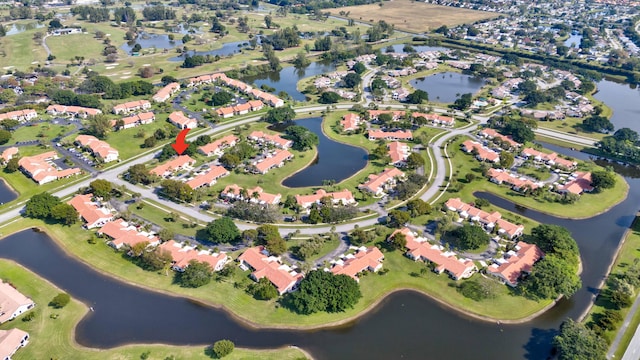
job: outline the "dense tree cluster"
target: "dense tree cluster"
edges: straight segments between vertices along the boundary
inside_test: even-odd
[[[603,116],[597,115],[592,115],[583,120],[582,126],[585,130],[602,133],[608,133],[614,130],[614,126],[609,119]]]
[[[331,91],[324,91],[318,99],[318,103],[323,104],[332,104],[337,103],[342,100],[341,96],[335,92]]]
[[[287,127],[286,131],[287,137],[293,141],[292,147],[294,150],[303,151],[310,149],[319,144],[319,139],[317,135],[303,126],[294,125]]]
[[[61,202],[59,198],[46,192],[45,192],[32,196],[25,205],[25,215],[32,218],[47,220],[53,220],[66,225],[70,225],[76,223],[79,219],[79,215],[73,206],[66,203]]]
[[[463,225],[450,232],[449,243],[456,248],[464,251],[478,249],[489,244],[490,240],[489,234],[480,226],[469,224]]]
[[[289,106],[285,106],[281,107],[268,109],[270,110],[264,115],[263,114],[262,120],[271,123],[281,123],[290,121],[295,118],[295,111]]]
[[[102,94],[103,99],[124,99],[132,96],[149,95],[155,93],[155,89],[152,83],[141,80],[132,81],[115,84],[112,80],[105,76],[97,75],[93,74],[88,78],[79,86],[78,90],[85,93],[94,94]]]
[[[175,11],[167,7],[160,5],[150,6],[144,7],[143,12],[143,17],[147,20],[151,21],[166,20],[171,20],[176,18],[176,14]]]
[[[271,45],[274,50],[283,50],[287,48],[299,46],[300,42],[300,39],[297,28],[295,27],[289,27],[276,31],[272,36],[263,37],[263,42]]]
[[[125,176],[127,180],[133,184],[141,184],[148,185],[155,181],[155,176],[151,174],[144,164],[137,164],[130,167],[127,172]]]
[[[280,255],[287,251],[287,245],[285,241],[281,236],[279,232],[278,227],[273,225],[263,225],[257,228],[257,237],[255,241],[256,245],[264,245],[268,252],[275,255]]]
[[[261,223],[270,223],[277,222],[281,217],[279,206],[266,204],[266,205],[252,203],[252,202],[237,201],[227,209],[226,215],[230,217],[254,222]]]
[[[102,104],[99,97],[97,95],[87,94],[77,94],[71,90],[53,89],[48,92],[50,99],[57,104],[75,106],[79,106],[93,108],[101,108]]]
[[[71,14],[79,16],[80,20],[88,21],[92,23],[105,22],[110,20],[110,12],[108,8],[88,6],[77,6],[71,7]]]
[[[310,210],[309,214],[305,219],[305,221],[311,224],[324,223],[336,223],[348,220],[354,218],[358,213],[357,207],[353,206],[333,206],[330,199],[322,199],[320,205],[314,204]]]
[[[207,240],[216,243],[230,243],[239,240],[240,236],[240,232],[235,224],[231,218],[225,216],[214,220],[208,223],[205,229],[207,236]]]
[[[571,319],[566,319],[561,326],[559,334],[555,337],[553,343],[558,352],[558,358],[561,360],[605,360],[608,347],[606,341],[598,336],[595,332],[579,322],[575,322]]]
[[[233,342],[225,339],[226,340],[220,340],[214,343],[212,347],[212,350],[216,358],[220,359],[232,353],[234,349],[235,346]]]
[[[161,189],[160,193],[165,196],[171,199],[186,202],[191,202],[193,199],[193,191],[190,186],[185,183],[181,181],[167,179],[161,182]]]
[[[182,287],[186,287],[195,288],[203,286],[207,284],[211,281],[213,274],[213,270],[210,264],[204,262],[200,262],[196,260],[191,260],[186,268],[183,272],[176,272],[177,281]]]
[[[313,270],[302,280],[297,291],[288,294],[284,302],[290,309],[298,313],[305,314],[311,314],[317,312],[341,312],[353,307],[362,296],[357,282],[352,278],[346,275],[335,275],[330,272],[319,270]]]
[[[279,294],[276,288],[266,277],[261,277],[256,283],[252,284],[248,287],[247,291],[252,295],[258,300],[270,300],[276,298]]]

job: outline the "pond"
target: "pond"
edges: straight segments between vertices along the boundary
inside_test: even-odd
[[[0,179],[0,205],[3,204],[7,203],[16,199],[18,195],[17,194],[3,179]]]
[[[317,148],[317,156],[311,164],[283,181],[283,185],[289,187],[301,187],[318,186],[323,185],[324,180],[331,180],[338,183],[345,179],[350,177],[365,167],[367,163],[368,156],[367,151],[361,148],[337,142],[327,137],[322,130],[322,123],[323,119],[319,117],[303,119],[295,121],[295,125],[303,126],[318,135],[319,141]]]
[[[613,114],[610,120],[617,129],[627,127],[640,133],[640,107],[638,104],[640,101],[640,92],[637,88],[633,89],[628,85],[607,80],[603,80],[597,83],[597,92],[593,95],[596,99],[604,102],[605,104],[613,109]]]
[[[582,36],[583,35],[575,34],[570,34],[570,35],[567,40],[564,41],[564,45],[568,47],[579,48],[581,42]]]
[[[232,42],[224,43],[221,48],[213,50],[207,51],[189,51],[180,55],[175,57],[169,58],[169,61],[177,62],[178,61],[183,62],[186,56],[187,55],[191,56],[198,55],[204,56],[208,55],[215,56],[227,56],[239,53],[244,49],[249,47],[248,41],[240,41],[236,42]]]
[[[448,50],[448,48],[436,46],[414,45],[412,45],[412,46],[416,52],[421,53],[419,52],[432,51],[444,51]],[[391,46],[396,53],[404,53],[404,48],[405,44],[393,44],[395,45],[391,45]],[[386,53],[388,47],[383,47],[382,49],[383,53]]]
[[[42,24],[35,22],[29,22],[27,23],[15,23],[10,25],[5,28],[6,34],[6,36],[16,35],[25,31],[31,30],[44,27],[44,24]]]
[[[297,86],[298,81],[306,77],[314,76],[333,71],[336,69],[335,64],[325,61],[317,61],[312,63],[304,69],[298,69],[294,67],[286,67],[278,72],[268,72],[255,76],[243,78],[243,81],[250,84],[252,83],[259,87],[262,85],[266,85],[276,89],[275,94],[284,91],[294,100],[299,101],[305,101],[305,95],[298,91]]]
[[[429,100],[441,103],[453,103],[461,94],[470,93],[474,94],[480,90],[486,81],[482,78],[454,72],[443,72],[424,77],[413,79],[409,83],[413,88],[425,91],[429,94]]]
[[[182,46],[183,44],[181,40],[182,36],[176,35],[174,40],[169,40],[169,35],[165,34],[152,34],[144,32],[141,32],[135,40],[126,43],[121,46],[121,49],[125,50],[129,54],[137,42],[143,49],[151,48],[164,49],[173,49],[171,48]]]

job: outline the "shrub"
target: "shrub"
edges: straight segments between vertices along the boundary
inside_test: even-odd
[[[70,301],[71,299],[69,294],[65,293],[60,293],[54,297],[49,304],[51,306],[55,308],[62,308],[66,306]]]
[[[220,340],[214,343],[212,347],[214,358],[222,358],[232,353],[234,349],[235,346],[233,342],[229,340],[223,339],[225,340]]]

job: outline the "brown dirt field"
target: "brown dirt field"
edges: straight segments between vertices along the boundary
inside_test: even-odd
[[[393,1],[387,1],[380,3],[365,5],[346,7],[327,9],[332,15],[350,18],[359,21],[370,23],[382,20],[395,25],[396,29],[410,32],[419,33],[430,31],[444,25],[449,27],[465,23],[472,23],[479,20],[498,17],[498,14],[494,13],[423,3],[410,0],[397,0]],[[341,12],[349,13],[349,15],[340,15]]]

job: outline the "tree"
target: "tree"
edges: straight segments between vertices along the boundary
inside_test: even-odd
[[[262,277],[257,282],[253,284],[249,287],[249,291],[256,299],[261,300],[270,300],[276,298],[279,294],[276,288],[266,277]]]
[[[286,132],[288,136],[293,142],[292,148],[299,151],[304,151],[308,149],[311,149],[319,143],[319,139],[317,135],[306,128],[297,125],[287,127]]]
[[[428,214],[430,213],[432,209],[431,205],[427,202],[421,199],[417,198],[418,199],[414,199],[407,202],[407,208],[410,212],[413,218],[414,217],[415,217]]]
[[[130,183],[135,184],[141,183],[147,185],[152,182],[152,176],[150,172],[144,164],[137,164],[132,166],[128,169],[126,177]]]
[[[287,122],[294,119],[296,115],[294,110],[289,106],[283,106],[285,107],[272,108],[264,115],[262,119],[267,122],[272,123],[280,123]]]
[[[267,29],[271,29],[272,23],[273,25],[273,20],[271,16],[270,15],[266,15],[264,18],[265,25]]]
[[[218,358],[222,358],[232,353],[234,349],[234,344],[232,341],[224,339],[225,340],[220,340],[214,343],[212,347],[213,354]]]
[[[180,181],[174,180],[165,180],[161,182],[162,194],[170,198],[186,202],[191,202],[193,198],[193,191],[191,187],[185,183]]]
[[[305,53],[303,52],[299,52],[293,61],[294,66],[298,69],[303,69],[310,65],[311,61],[307,58]]]
[[[600,337],[592,330],[588,328],[583,324],[579,322],[575,322],[569,318],[562,323],[559,334],[553,338],[553,343],[558,351],[558,356],[559,360],[605,360],[608,346],[605,340]]]
[[[581,281],[579,277],[576,273],[576,268],[556,254],[547,254],[544,258],[534,265],[532,272],[523,284],[525,294],[534,299],[554,299],[560,295],[571,297],[581,286]]]
[[[395,209],[390,211],[389,210],[388,217],[389,218],[388,225],[391,227],[398,228],[402,226],[408,222],[411,218],[410,212]]]
[[[75,208],[71,205],[66,203],[60,203],[51,209],[51,217],[65,225],[72,225],[78,221],[79,215]]]
[[[415,91],[407,96],[406,101],[407,102],[413,104],[421,104],[425,101],[428,101],[429,99],[428,93],[422,90],[415,90]]]
[[[228,168],[232,169],[236,167],[241,163],[241,159],[235,154],[230,152],[227,152],[222,155],[219,160],[222,165]]]
[[[174,232],[166,228],[164,228],[160,230],[158,234],[159,238],[163,241],[167,241],[173,239],[175,235]]]
[[[279,232],[277,227],[273,225],[263,225],[257,228],[258,234],[258,238],[256,242],[257,245],[264,245],[267,250],[271,253],[275,255],[279,255],[283,253],[287,250],[287,246],[285,240],[281,236]]]
[[[330,104],[337,103],[342,99],[341,96],[336,93],[332,91],[324,91],[321,95],[318,100],[319,103],[324,104]]]
[[[362,80],[360,75],[356,73],[348,73],[343,79],[344,85],[349,88],[354,88],[360,84]]]
[[[375,233],[372,231],[366,231],[358,227],[353,230],[350,234],[349,239],[350,237],[350,243],[354,245],[362,245],[371,241],[375,238]]]
[[[242,232],[242,233],[241,237],[244,242],[247,243],[251,244],[257,241],[258,237],[258,231],[254,229],[247,229]]]
[[[5,172],[10,173],[12,173],[18,170],[19,168],[19,158],[17,157],[12,157],[8,162],[6,165],[5,170]]]
[[[210,103],[214,106],[219,106],[224,105],[230,102],[234,97],[232,94],[226,91],[218,91],[211,96],[211,100]]]
[[[356,73],[361,75],[362,74],[366,71],[366,67],[363,63],[359,62],[357,62],[352,68],[352,70]]]
[[[407,239],[405,234],[398,232],[389,239],[390,243],[393,248],[397,250],[401,250],[405,248],[407,243]]]
[[[25,215],[29,217],[40,219],[45,219],[51,217],[54,207],[61,203],[58,197],[52,195],[47,192],[44,192],[39,194],[35,195],[28,200],[25,206]]]
[[[585,129],[590,131],[603,133],[607,133],[614,130],[614,126],[610,120],[605,117],[598,115],[593,115],[583,120],[582,124]]]
[[[513,154],[507,151],[504,151],[500,153],[500,166],[505,169],[508,169],[512,167],[514,163],[514,158]]]
[[[454,108],[458,110],[465,110],[470,107],[472,103],[472,99],[473,95],[471,93],[468,93],[464,94],[459,98],[455,100],[453,105],[451,106]]]
[[[470,250],[477,249],[483,246],[487,246],[490,241],[490,236],[486,233],[482,227],[470,224],[466,224],[461,227],[456,228],[455,230],[451,232],[451,236],[450,243],[460,250]]]
[[[96,137],[100,139],[105,139],[110,130],[112,129],[111,122],[105,115],[98,115],[89,117],[88,122],[87,133]]]
[[[90,189],[94,196],[99,197],[105,200],[110,200],[112,190],[113,190],[111,182],[103,179],[98,179],[90,182]]]
[[[11,132],[8,131],[3,129],[0,129],[0,145],[5,144],[11,139]]]
[[[424,158],[418,153],[412,152],[407,158],[406,164],[409,169],[416,169],[420,167],[424,166],[425,162]]]
[[[605,189],[613,188],[616,183],[616,176],[614,172],[605,170],[595,171],[591,173],[592,185],[599,191]]]
[[[561,258],[577,266],[578,263],[579,251],[576,241],[572,237],[570,232],[563,226],[542,224],[532,229],[531,236],[532,237],[526,240],[536,245],[546,254],[556,254]]]
[[[68,305],[71,299],[70,295],[66,293],[59,293],[50,301],[49,305],[57,309],[60,309]]]
[[[297,291],[288,294],[284,302],[292,310],[298,313],[305,314],[310,314],[321,311],[328,312],[341,312],[353,307],[362,296],[357,282],[352,278],[344,274],[336,275],[320,270],[313,270],[308,273],[306,277],[302,280]]]
[[[613,135],[614,138],[619,141],[628,141],[632,143],[636,143],[639,139],[639,136],[637,132],[629,128],[624,127],[626,128],[621,128],[617,130],[616,131]]]
[[[157,271],[161,270],[170,264],[173,260],[171,253],[166,250],[157,247],[154,251],[146,251],[141,254],[139,261],[139,265],[144,269],[150,271]]]
[[[233,221],[230,217],[225,216],[218,219],[212,221],[207,224],[205,231],[207,235],[207,240],[212,242],[219,243],[229,243],[237,241],[240,237],[240,232],[237,227]]]
[[[209,283],[213,275],[213,270],[210,264],[204,262],[200,262],[196,260],[191,260],[186,268],[182,273],[177,273],[178,283],[183,287],[187,287],[196,288],[200,287]]]

